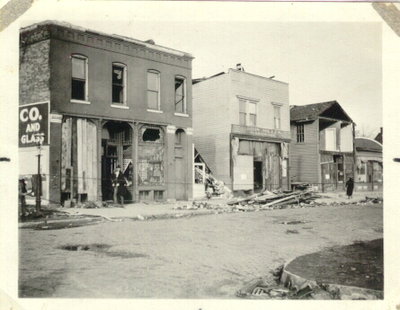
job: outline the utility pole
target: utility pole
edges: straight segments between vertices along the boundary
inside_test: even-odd
[[[41,164],[40,160],[41,156],[41,147],[43,136],[43,134],[37,134],[36,136],[38,143],[38,155],[36,155],[38,159],[37,164],[37,184],[35,192],[36,198],[36,214],[40,214],[41,212],[41,196],[42,188],[41,169],[40,170]]]

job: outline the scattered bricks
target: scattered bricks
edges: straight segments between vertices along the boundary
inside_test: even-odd
[[[300,233],[296,230],[286,230],[286,234],[298,234]]]

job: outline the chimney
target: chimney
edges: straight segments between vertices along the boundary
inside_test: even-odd
[[[236,65],[236,69],[239,71],[243,71],[244,72],[245,71],[242,65],[240,64],[242,63],[237,63]]]

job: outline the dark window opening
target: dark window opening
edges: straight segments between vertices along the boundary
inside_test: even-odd
[[[296,134],[297,142],[300,143],[304,142],[304,124],[299,124],[297,125],[296,126]]]
[[[175,112],[182,113],[186,113],[185,93],[185,80],[184,78],[176,77],[175,80]]]
[[[154,193],[154,200],[158,201],[163,200],[163,191],[157,190],[155,190]]]
[[[71,99],[82,100],[86,100],[86,82],[87,78],[86,65],[86,58],[83,57],[73,56],[71,60],[72,62],[72,69],[71,92]]]
[[[184,130],[180,129],[179,129],[175,132],[175,144],[178,145],[182,145],[183,140]]]
[[[71,97],[72,99],[81,100],[85,100],[85,81],[72,78],[72,90]]]
[[[142,137],[144,142],[150,141],[153,142],[160,140],[161,136],[160,135],[160,131],[159,129],[155,129],[147,128],[144,132]]]
[[[113,65],[112,68],[112,102],[115,103],[123,104],[124,102],[124,67],[115,65]]]

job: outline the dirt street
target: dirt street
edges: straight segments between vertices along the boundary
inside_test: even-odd
[[[235,293],[245,282],[266,274],[272,269],[299,255],[314,252],[329,246],[349,244],[357,240],[370,240],[383,237],[383,218],[382,205],[360,206],[347,204],[347,206],[287,209],[248,213],[237,213],[201,216],[190,218],[148,221],[107,222],[95,225],[56,230],[44,230],[20,229],[20,297],[62,297],[167,298],[236,298]]]

